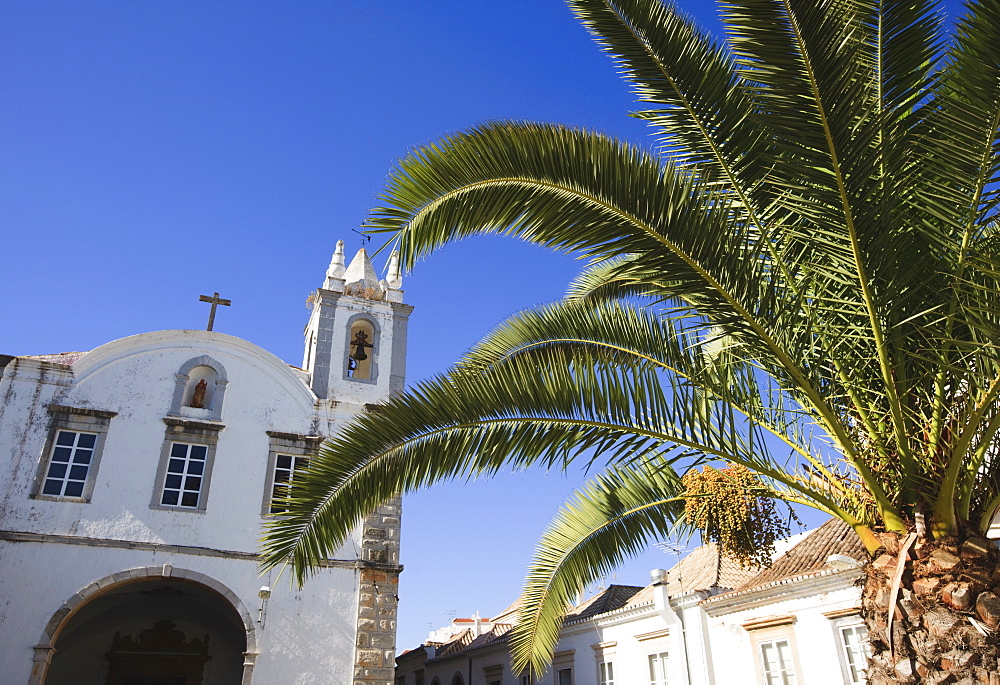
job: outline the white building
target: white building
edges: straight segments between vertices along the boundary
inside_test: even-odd
[[[446,642],[424,644],[397,657],[396,685],[703,685],[807,683],[811,685],[852,685],[863,681],[865,628],[859,615],[859,566],[850,561],[864,559],[866,553],[849,527],[834,519],[804,537],[762,572],[748,571],[718,554],[713,544],[699,547],[668,571],[653,571],[653,583],[645,587],[614,585],[568,611],[550,670],[538,678],[511,671],[508,634],[516,618],[516,604],[504,610],[479,634],[472,628],[454,633]]]
[[[394,652],[399,520],[398,501],[391,502],[369,517],[301,592],[291,588],[288,577],[260,576],[257,551],[264,521],[275,509],[270,496],[283,490],[322,439],[351,417],[403,388],[409,306],[402,303],[398,265],[391,259],[388,281],[379,281],[364,250],[345,268],[342,241],[313,303],[302,368],[292,367],[250,342],[218,332],[186,330],[151,332],[115,341],[84,353],[0,358],[0,454],[7,476],[0,485],[0,670],[2,683],[145,685],[390,683]]]

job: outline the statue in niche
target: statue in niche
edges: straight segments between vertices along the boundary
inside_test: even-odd
[[[201,379],[197,384],[194,390],[189,406],[193,408],[204,408],[205,397],[207,390],[207,383],[205,379]]]

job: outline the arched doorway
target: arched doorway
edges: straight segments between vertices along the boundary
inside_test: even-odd
[[[111,587],[85,601],[59,627],[54,636],[53,653],[43,681],[45,685],[73,685],[84,682],[112,685],[240,685],[244,680],[244,654],[247,650],[247,632],[244,621],[232,604],[215,590],[200,583],[169,577],[146,577]]]

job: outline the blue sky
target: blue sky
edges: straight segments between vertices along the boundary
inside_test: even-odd
[[[301,363],[306,296],[320,285],[336,240],[345,238],[349,256],[362,244],[355,230],[374,203],[393,160],[414,146],[494,118],[556,121],[600,130],[641,143],[651,142],[646,127],[624,115],[635,106],[624,82],[559,0],[121,1],[0,1],[0,255],[0,354],[35,354],[91,349],[110,340],[150,330],[204,327],[208,309],[197,296],[218,291],[234,305],[219,310],[215,330],[246,338],[293,364]],[[515,598],[537,536],[579,479],[534,472],[483,483],[443,485],[405,498],[398,646],[413,647],[450,615],[494,614]],[[515,310],[558,298],[581,264],[511,240],[477,239],[452,246],[424,261],[404,280],[405,300],[416,307],[411,319],[408,378],[412,382],[442,371],[488,329]],[[621,570],[616,582],[644,585],[649,569],[675,561],[654,550]],[[681,0],[680,5],[714,29],[714,5],[707,0]]]

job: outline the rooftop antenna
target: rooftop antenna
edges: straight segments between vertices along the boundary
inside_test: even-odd
[[[678,557],[682,553],[687,551],[688,547],[677,542],[660,541],[653,545],[665,553],[671,553]]]
[[[681,554],[688,552],[688,546],[675,541],[662,541],[653,544],[658,548],[665,553],[673,554],[675,558],[672,568],[677,568],[677,581],[683,589],[683,580],[680,568],[678,568],[680,560]]]

